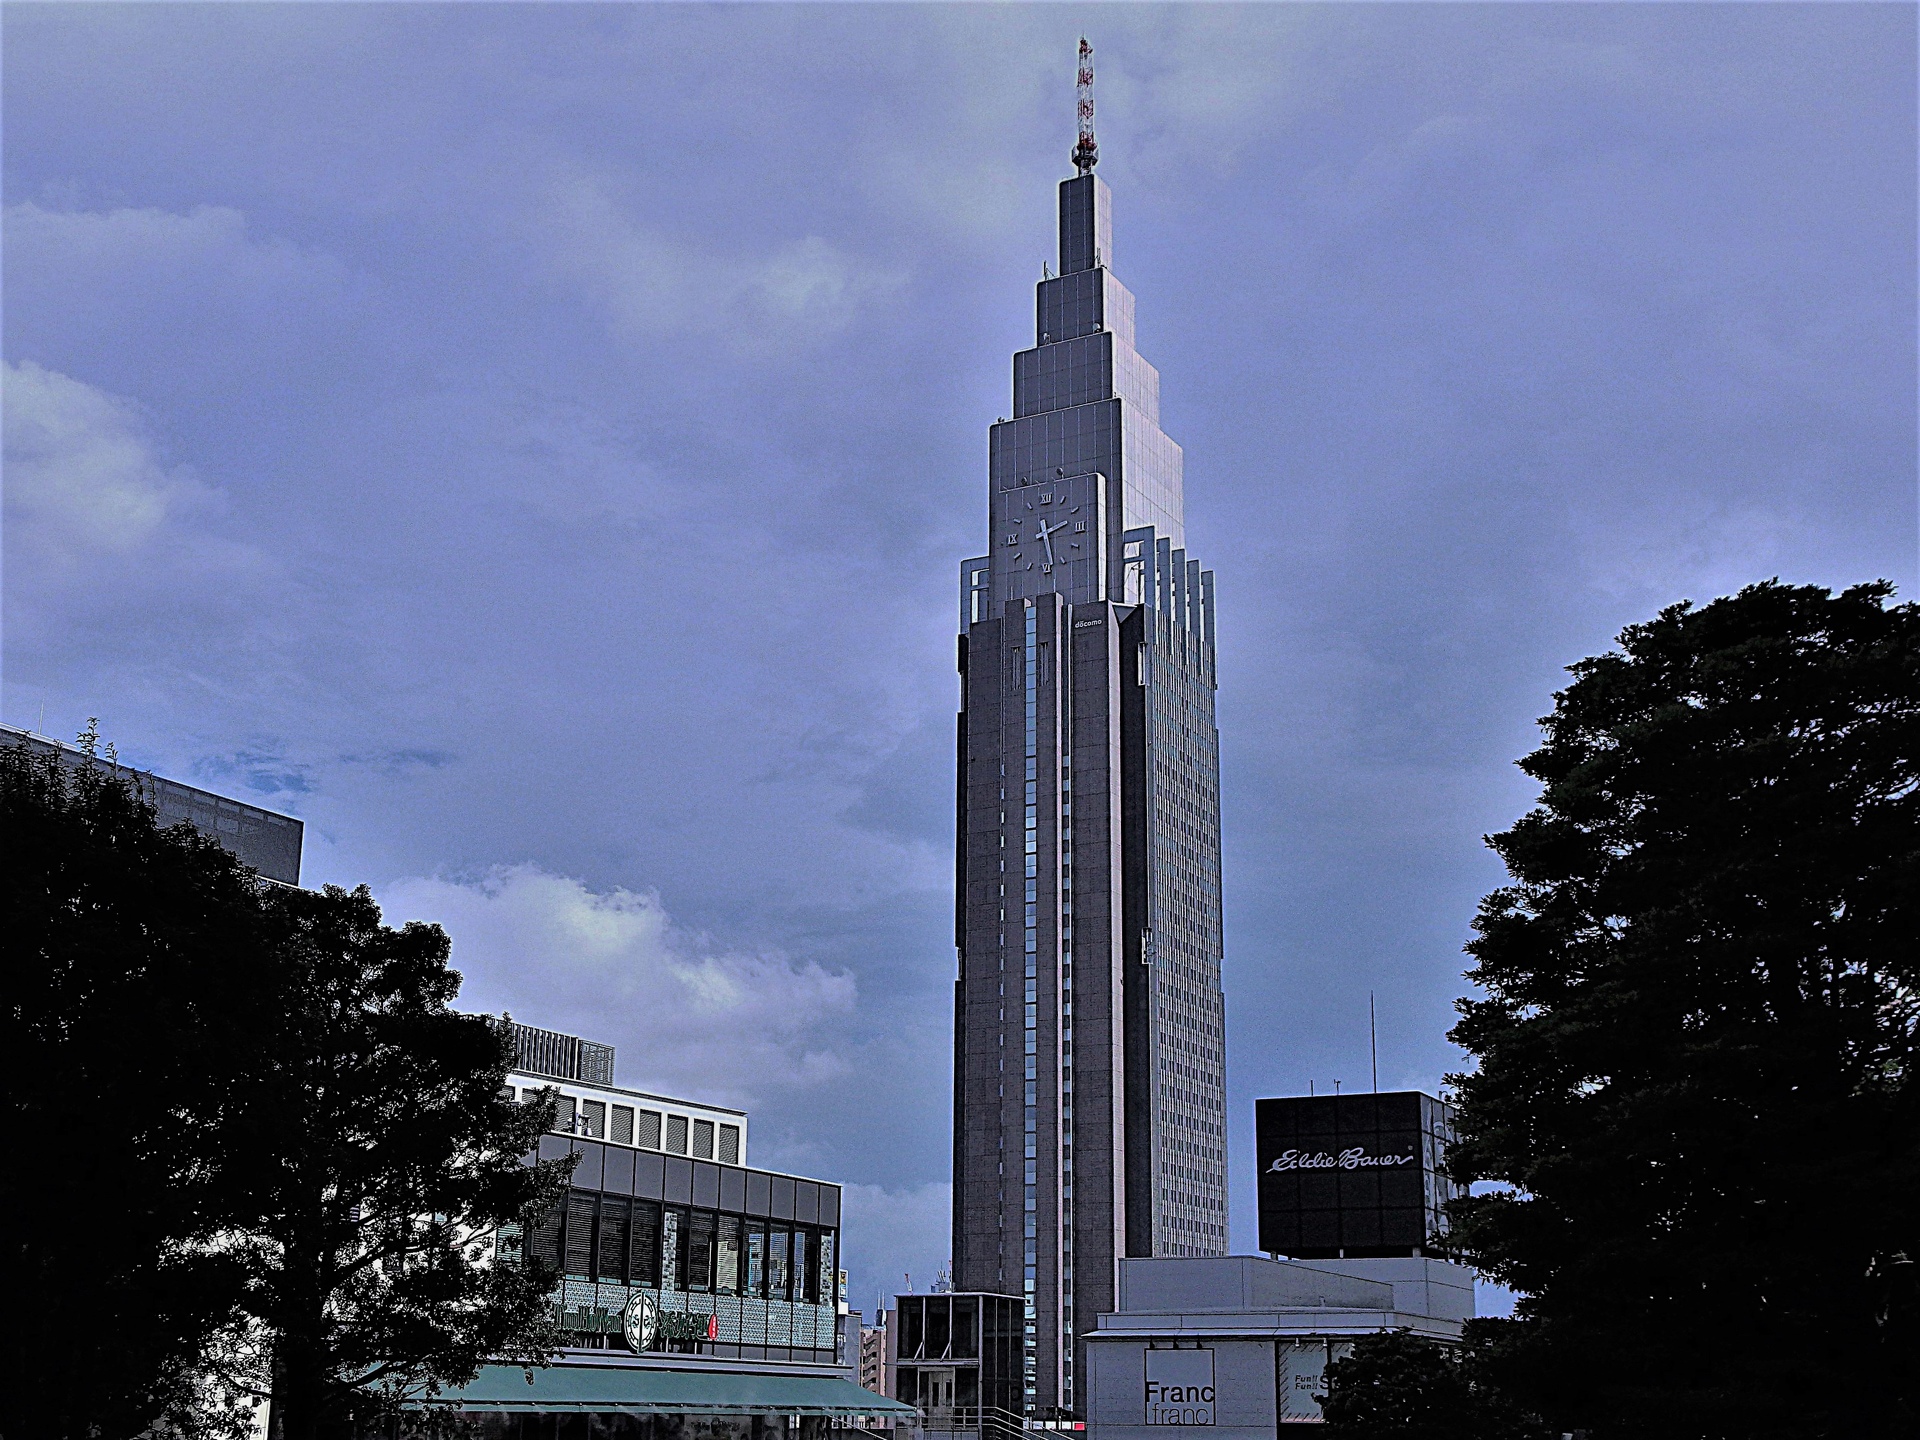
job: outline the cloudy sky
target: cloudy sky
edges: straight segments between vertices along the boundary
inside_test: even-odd
[[[308,882],[371,883],[394,919],[437,918],[451,929],[469,1003],[617,1043],[621,1080],[750,1106],[756,1159],[849,1183],[855,1305],[911,1271],[922,1289],[946,1254],[955,566],[983,546],[986,425],[1003,413],[1072,140],[1072,49],[1084,29],[1098,46],[1102,172],[1116,192],[1115,270],[1138,294],[1140,348],[1162,370],[1165,427],[1187,450],[1189,544],[1219,575],[1232,1146],[1245,1161],[1254,1096],[1367,1081],[1367,994],[1378,996],[1381,1085],[1435,1087],[1462,1059],[1445,1041],[1473,904],[1500,876],[1482,841],[1532,798],[1515,768],[1565,666],[1664,604],[1764,579],[1915,582],[1915,8],[1903,5],[1083,7],[41,6],[4,8],[5,641],[0,720],[70,736],[90,714],[135,761],[305,818]],[[1234,1239],[1253,1248],[1252,1174],[1236,1163]]]

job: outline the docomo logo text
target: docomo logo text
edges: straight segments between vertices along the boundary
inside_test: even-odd
[[[1341,1150],[1337,1156],[1324,1151],[1308,1152],[1292,1149],[1281,1152],[1268,1166],[1269,1172],[1281,1172],[1305,1169],[1331,1169],[1352,1170],[1362,1168],[1392,1168],[1414,1163],[1413,1155],[1367,1155],[1361,1146]]]

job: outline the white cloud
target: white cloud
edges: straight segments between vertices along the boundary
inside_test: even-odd
[[[597,179],[578,177],[555,184],[538,222],[539,243],[550,248],[557,265],[604,305],[618,327],[654,335],[696,332],[725,336],[736,351],[765,350],[771,342],[839,332],[870,302],[898,290],[905,276],[899,270],[866,262],[813,235],[757,256],[737,257],[694,249],[644,224]]]
[[[391,924],[417,918],[440,923],[453,938],[453,962],[466,978],[460,1003],[467,1008],[513,1012],[517,1019],[616,1044],[619,1083],[749,1107],[777,1090],[805,1089],[846,1075],[850,1065],[837,1041],[856,1002],[853,976],[771,954],[717,953],[699,936],[675,927],[656,894],[619,889],[599,894],[575,879],[523,865],[497,868],[474,882],[412,877],[384,887],[381,898]]]
[[[5,364],[3,395],[5,543],[10,627],[15,640],[50,634],[90,613],[133,605],[151,618],[162,611],[190,613],[203,629],[243,602],[267,567],[264,556],[213,531],[224,498],[183,467],[166,464],[140,405],[30,361]]]
[[[64,568],[99,554],[124,555],[150,541],[173,514],[207,498],[205,488],[181,472],[169,472],[155,453],[143,415],[134,404],[29,361],[5,366],[4,407],[5,506],[10,541],[47,563]]]

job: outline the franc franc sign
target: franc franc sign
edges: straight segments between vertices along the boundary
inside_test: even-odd
[[[1353,1170],[1367,1168],[1395,1168],[1414,1163],[1415,1157],[1411,1155],[1368,1155],[1362,1147],[1344,1148],[1336,1154],[1323,1151],[1310,1152],[1294,1149],[1283,1150],[1268,1166],[1269,1172],[1327,1169]]]
[[[1214,1351],[1210,1349],[1145,1350],[1144,1398],[1145,1424],[1151,1426],[1212,1426],[1215,1422],[1215,1392]]]

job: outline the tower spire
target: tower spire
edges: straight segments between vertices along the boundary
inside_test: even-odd
[[[1072,156],[1077,172],[1082,175],[1090,174],[1097,163],[1098,154],[1094,131],[1094,79],[1093,48],[1084,36],[1079,41],[1076,93],[1077,97],[1078,139]]]

